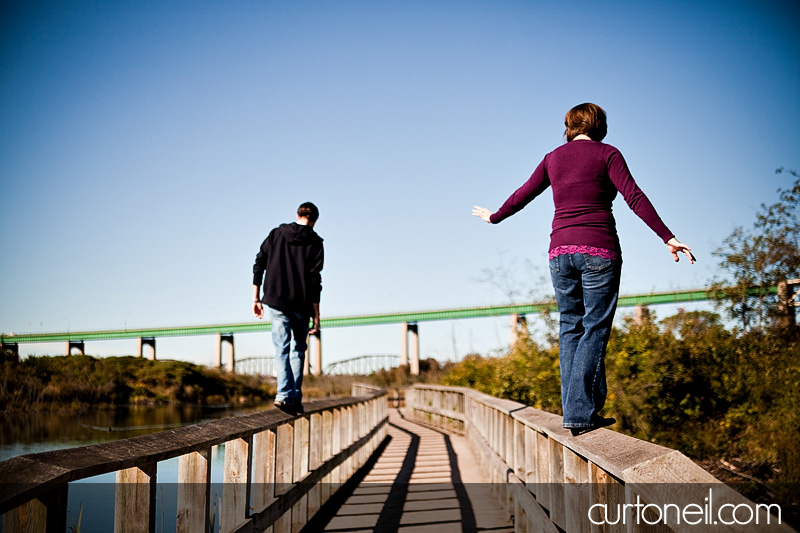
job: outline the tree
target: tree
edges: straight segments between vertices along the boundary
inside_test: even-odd
[[[778,188],[778,201],[771,205],[762,204],[751,229],[736,227],[713,254],[721,259],[720,267],[728,275],[721,279],[716,279],[712,286],[720,304],[727,308],[731,317],[739,321],[743,330],[762,329],[774,325],[778,312],[778,297],[772,288],[784,280],[800,277],[800,211],[800,175],[797,171],[778,168],[776,174],[787,173],[794,177],[794,182],[789,189]]]

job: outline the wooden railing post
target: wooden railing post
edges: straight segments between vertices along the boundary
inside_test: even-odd
[[[590,475],[588,462],[567,447],[563,447],[564,487],[565,529],[568,533],[591,531],[591,525],[586,511],[591,507],[591,490],[589,484]]]
[[[294,430],[293,474],[293,483],[300,483],[309,474],[309,422],[308,418],[302,417],[295,419]],[[291,523],[293,532],[299,531],[308,520],[308,497],[305,493],[300,500],[296,503],[292,509],[292,516]]]
[[[266,430],[253,435],[253,481],[252,490],[254,511],[259,512],[263,510],[275,500],[276,440],[277,442],[276,431],[272,430]]]
[[[157,463],[150,463],[140,466],[117,471],[116,484],[114,523],[114,533],[149,533],[155,530],[156,479]]]
[[[250,500],[250,490],[249,477],[252,464],[251,445],[252,437],[230,440],[225,443],[224,466],[223,504],[220,515],[220,529],[222,533],[232,531],[246,519]]]
[[[326,462],[334,456],[333,445],[334,425],[333,427],[334,412],[327,410],[322,413],[322,434],[321,438],[322,444],[322,460]],[[332,493],[331,489],[333,477],[333,473],[329,473],[322,478],[321,487],[321,500],[323,504],[329,499]]]
[[[181,533],[190,533],[198,531],[208,531],[210,522],[209,510],[210,498],[210,471],[211,467],[210,454],[211,450],[207,449],[197,452],[191,452],[180,457],[179,462],[177,496],[177,519],[176,532]]]
[[[8,512],[3,515],[3,531],[9,533],[33,532],[60,533],[66,530],[67,519],[68,485],[65,484]]]
[[[309,436],[309,470],[313,471],[317,469],[324,463],[323,450],[322,413],[313,413],[310,415]],[[318,483],[310,489],[308,496],[308,516],[314,516],[323,504],[320,484]]]
[[[292,487],[293,473],[294,425],[290,422],[277,427],[275,478],[275,495],[278,496],[282,495]],[[274,524],[274,533],[291,533],[292,514],[290,508]]]

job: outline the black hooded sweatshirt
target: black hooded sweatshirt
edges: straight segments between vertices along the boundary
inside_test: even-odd
[[[281,312],[292,311],[311,317],[314,315],[313,304],[320,302],[321,286],[321,273],[324,258],[323,239],[307,226],[295,223],[281,225],[271,231],[260,247],[253,268],[253,285],[261,285],[263,280],[263,290],[262,303]]]

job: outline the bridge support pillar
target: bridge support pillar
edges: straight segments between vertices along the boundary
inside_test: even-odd
[[[796,326],[795,308],[800,306],[800,279],[783,281],[779,282],[777,286],[778,302],[778,314],[779,326],[784,329],[790,329]]]
[[[149,346],[152,350],[148,355],[148,359],[152,360],[156,360],[156,339],[153,337],[140,337],[138,345],[138,357],[143,357],[144,350],[144,346]]]
[[[402,348],[400,364],[403,366],[409,364],[409,342],[408,338],[410,333],[412,338],[410,353],[411,351],[410,370],[411,375],[419,375],[419,355],[420,357],[418,326],[416,323],[410,323],[404,322],[403,327]]]
[[[307,356],[304,363],[304,374],[307,375],[310,373],[316,376],[321,375],[322,371],[322,353],[321,330],[319,330],[315,333],[308,336],[308,345]],[[314,362],[309,362],[311,358]]]
[[[0,361],[4,360],[8,360],[14,362],[19,362],[19,347],[18,343],[2,343],[0,346],[1,350],[0,355]]]
[[[222,368],[222,355],[224,350],[223,345],[227,343],[230,347],[229,357],[227,358],[225,368],[230,372],[235,372],[235,358],[234,339],[233,334],[217,334],[217,341],[214,366],[216,368]]]
[[[634,324],[641,325],[649,319],[650,315],[650,311],[648,306],[642,304],[638,304],[635,308],[634,317]]]
[[[70,356],[74,347],[78,350],[79,355],[85,355],[85,348],[84,341],[67,341],[66,346],[66,356]]]
[[[511,332],[510,345],[512,349],[516,344],[519,338],[521,331],[525,331],[527,327],[527,319],[525,315],[521,315],[516,313],[511,313]]]

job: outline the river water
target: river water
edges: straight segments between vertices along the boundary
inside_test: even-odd
[[[0,416],[0,462],[21,455],[94,444],[127,438],[177,427],[270,408],[271,404],[247,407],[226,405],[202,406],[194,405],[133,406],[89,411],[77,414],[40,413]],[[109,531],[113,529],[113,514],[115,473],[110,473],[69,484],[67,530],[84,533]],[[177,458],[158,463],[157,477],[159,488],[156,500],[157,531],[174,531],[177,500]],[[224,445],[212,448],[212,513],[216,513],[220,502],[224,455]],[[0,519],[0,533],[4,529]]]

